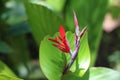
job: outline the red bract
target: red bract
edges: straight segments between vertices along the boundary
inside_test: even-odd
[[[56,44],[54,44],[52,45],[56,47],[63,52],[70,53],[70,48],[68,42],[66,38],[65,31],[63,27],[64,26],[60,26],[59,33],[60,31],[60,36],[58,36],[54,39],[50,38],[48,39]]]

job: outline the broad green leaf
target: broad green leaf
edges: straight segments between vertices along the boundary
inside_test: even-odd
[[[23,80],[19,78],[6,66],[3,62],[2,62],[0,60],[0,80]]]
[[[6,43],[0,40],[0,52],[3,53],[9,53],[13,52],[13,49]]]
[[[111,69],[100,67],[96,68],[90,68],[90,76],[89,80],[120,80],[120,72],[115,71]]]
[[[34,3],[41,4],[45,4],[43,5],[48,6],[53,10],[58,13],[62,12],[65,4],[66,0],[28,0]]]
[[[46,0],[46,2],[52,6],[57,12],[61,12],[63,10],[65,2],[67,1],[65,0]]]
[[[70,0],[65,4],[67,4],[65,10],[65,18],[66,24],[70,27],[67,27],[71,30],[74,30],[73,12],[73,10],[76,12],[80,28],[84,28],[82,27],[87,26],[88,28],[88,40],[90,48],[91,54],[91,63],[92,67],[94,65],[97,54],[98,49],[102,33],[102,23],[104,19],[104,16],[107,10],[107,6],[108,0],[91,0],[93,1],[89,0]]]
[[[118,72],[108,68],[98,67],[99,68],[96,67],[92,67],[94,68],[90,68],[83,77],[79,77],[81,76],[78,74],[76,75],[75,73],[69,72],[62,77],[62,80],[120,80],[120,72]]]
[[[90,64],[90,53],[88,43],[87,33],[85,33],[82,37],[80,41],[80,48],[78,54],[78,56],[71,68],[70,70],[73,72],[77,71],[78,74],[82,77],[84,75],[88,68]],[[67,33],[67,38],[70,44],[72,49],[74,48],[74,34],[70,32]]]
[[[25,6],[28,17],[28,22],[29,20],[31,30],[34,37],[37,42],[39,46],[40,42],[43,38],[43,37],[47,35],[47,34],[52,35],[56,32],[57,32],[58,28],[60,25],[61,24],[63,24],[61,20],[61,18],[60,18],[52,11],[51,11],[50,7],[46,6],[48,5],[44,3],[44,4],[39,1],[39,3],[33,3],[27,0],[28,1],[24,1]]]
[[[41,43],[39,51],[39,55],[40,65],[42,70],[46,77],[50,80],[61,80],[61,77],[65,66],[66,62],[65,54],[63,53],[52,45],[52,42],[47,39],[51,37],[49,36],[48,36],[44,38]]]

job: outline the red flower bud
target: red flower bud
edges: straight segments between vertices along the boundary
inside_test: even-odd
[[[70,47],[66,38],[65,31],[63,27],[64,26],[60,26],[59,33],[60,31],[60,36],[58,36],[54,39],[49,38],[49,40],[55,43],[55,44],[52,45],[56,47],[63,52],[70,53]]]

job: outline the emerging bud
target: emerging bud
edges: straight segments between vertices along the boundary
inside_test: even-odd
[[[76,14],[73,10],[74,18],[74,22],[76,27],[75,32],[75,33],[78,37],[79,33],[79,28],[78,21],[76,15]]]

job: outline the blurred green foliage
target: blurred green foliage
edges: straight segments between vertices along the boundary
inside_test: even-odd
[[[1,11],[0,16],[0,50],[1,60],[6,61],[6,63],[8,63],[9,67],[11,64],[11,68],[15,71],[18,72],[18,68],[20,64],[24,64],[24,67],[25,65],[26,69],[28,69],[28,65],[27,65],[30,58],[29,53],[29,52],[25,36],[25,32],[28,33],[27,29],[28,29],[28,25],[25,26],[23,26],[24,21],[23,16],[26,16],[17,11],[21,11],[21,13],[23,9],[20,8],[20,6],[24,7],[22,5],[18,5],[19,3],[21,4],[21,2],[19,2],[11,0],[6,1],[2,0],[1,0],[0,5],[1,5],[0,7]],[[26,31],[24,28],[27,26],[27,27]],[[18,20],[18,18],[21,18],[21,20]],[[20,28],[16,27],[16,25],[19,26],[19,27]],[[10,54],[5,54],[5,53],[9,53]],[[18,28],[18,30],[17,32],[17,28]],[[13,20],[10,19],[12,18]],[[23,31],[24,30],[24,33]]]
[[[13,49],[8,45],[4,42],[0,40],[0,52],[3,53],[9,53],[13,52]]]
[[[113,18],[116,19],[114,18],[119,18],[120,16],[120,0],[109,0],[109,7],[108,12],[111,13]]]
[[[112,67],[118,71],[120,71],[120,51],[115,51],[113,54],[108,57],[109,62],[110,62]]]
[[[2,62],[0,61],[0,80],[23,80],[19,78],[17,78],[17,76]]]
[[[108,59],[109,59],[110,62],[120,63],[120,51],[116,51],[111,55],[110,55]]]

